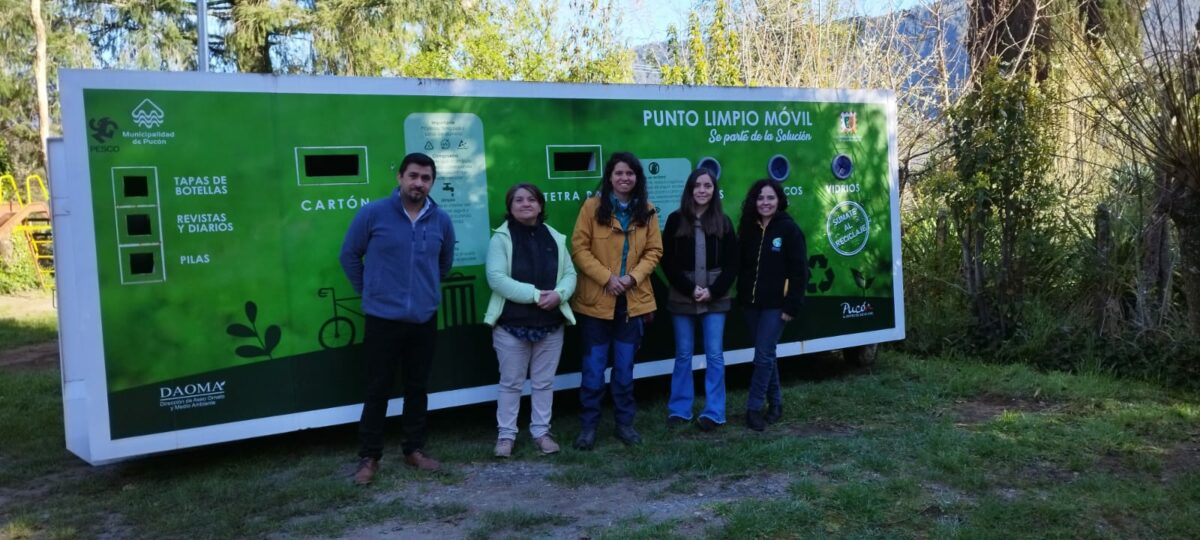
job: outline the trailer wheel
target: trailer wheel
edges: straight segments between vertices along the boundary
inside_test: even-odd
[[[849,364],[856,367],[868,367],[874,365],[877,357],[878,349],[878,344],[866,345],[846,348],[842,349],[843,358]]]

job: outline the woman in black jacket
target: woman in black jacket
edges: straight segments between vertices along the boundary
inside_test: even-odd
[[[779,183],[769,179],[761,179],[751,187],[743,204],[739,230],[741,261],[738,283],[738,299],[743,307],[755,348],[753,363],[754,367],[747,402],[746,423],[751,429],[762,432],[766,424],[776,422],[782,415],[782,398],[776,354],[776,348],[785,324],[797,316],[803,302],[807,279],[807,254],[805,236],[786,211],[788,202]],[[763,412],[764,401],[767,408],[765,416]]]
[[[725,317],[730,308],[729,292],[738,272],[739,255],[732,222],[723,212],[718,187],[711,172],[702,168],[692,172],[685,183],[679,209],[668,216],[663,237],[664,250],[662,265],[670,286],[667,307],[671,314],[675,336],[676,353],[667,421],[669,427],[676,427],[691,422],[694,396],[693,364],[695,328],[698,322],[701,327],[706,361],[705,384],[705,406],[697,422],[701,430],[708,431],[726,422],[723,341]]]

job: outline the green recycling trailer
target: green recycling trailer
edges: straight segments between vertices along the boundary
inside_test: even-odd
[[[438,351],[431,377],[431,409],[495,400],[498,375],[488,327],[481,322],[490,293],[483,269],[491,229],[503,219],[505,190],[517,182],[532,182],[546,192],[548,223],[569,235],[581,203],[597,188],[605,161],[613,151],[631,150],[643,161],[651,201],[664,217],[677,206],[688,172],[703,165],[717,174],[725,209],[736,222],[747,187],[761,177],[781,182],[793,216],[808,238],[810,278],[804,313],[787,328],[778,350],[782,357],[904,338],[896,148],[896,105],[891,92],[870,91],[577,84],[62,70],[60,85],[64,137],[51,143],[52,205],[57,262],[66,447],[93,465],[163,451],[357,421],[366,376],[361,355],[363,320],[360,303],[336,260],[345,231],[355,212],[371,200],[388,196],[396,185],[396,166],[407,152],[422,151],[436,159],[438,174],[432,196],[452,217],[458,239],[453,272],[445,282],[438,317]],[[663,316],[648,331],[634,367],[637,378],[671,373],[674,355],[671,325]],[[749,362],[753,353],[736,307],[726,326],[726,363]],[[578,387],[580,354],[576,334],[569,331],[555,385],[559,390]],[[654,284],[660,307],[665,305],[666,285],[659,273]],[[692,359],[694,368],[704,368],[703,350]],[[402,398],[389,404],[389,415],[401,411]]]

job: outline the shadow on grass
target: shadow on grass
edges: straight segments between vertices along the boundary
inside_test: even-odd
[[[58,335],[57,328],[57,322],[53,315],[43,315],[26,318],[17,319],[5,317],[0,317],[0,354],[7,350],[26,345],[56,340]]]

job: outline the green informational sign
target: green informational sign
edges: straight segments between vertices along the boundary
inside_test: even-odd
[[[293,78],[261,76],[63,71],[62,80],[64,138],[52,145],[55,227],[58,246],[68,448],[93,463],[184,447],[357,420],[364,386],[362,307],[336,260],[344,234],[355,213],[369,201],[389,196],[396,185],[396,166],[407,152],[421,151],[436,159],[438,175],[431,195],[452,218],[457,237],[454,273],[442,283],[437,356],[431,382],[431,408],[495,400],[497,373],[490,331],[481,321],[490,294],[483,267],[491,229],[502,221],[505,190],[517,182],[532,182],[546,191],[548,223],[569,235],[580,206],[598,188],[605,159],[620,149],[642,157],[650,198],[663,216],[678,208],[684,180],[699,165],[717,172],[725,209],[736,222],[747,186],[764,176],[782,183],[793,216],[808,238],[810,278],[805,310],[785,331],[781,356],[903,338],[903,320],[896,184],[894,101],[889,93],[869,92],[534,84],[386,79]],[[639,354],[638,376],[669,373],[675,352],[669,323],[652,324]],[[726,331],[727,362],[749,361],[747,332],[735,310]],[[577,387],[580,354],[575,334],[569,330],[556,388]],[[660,307],[665,305],[666,286],[660,272],[654,284]]]

